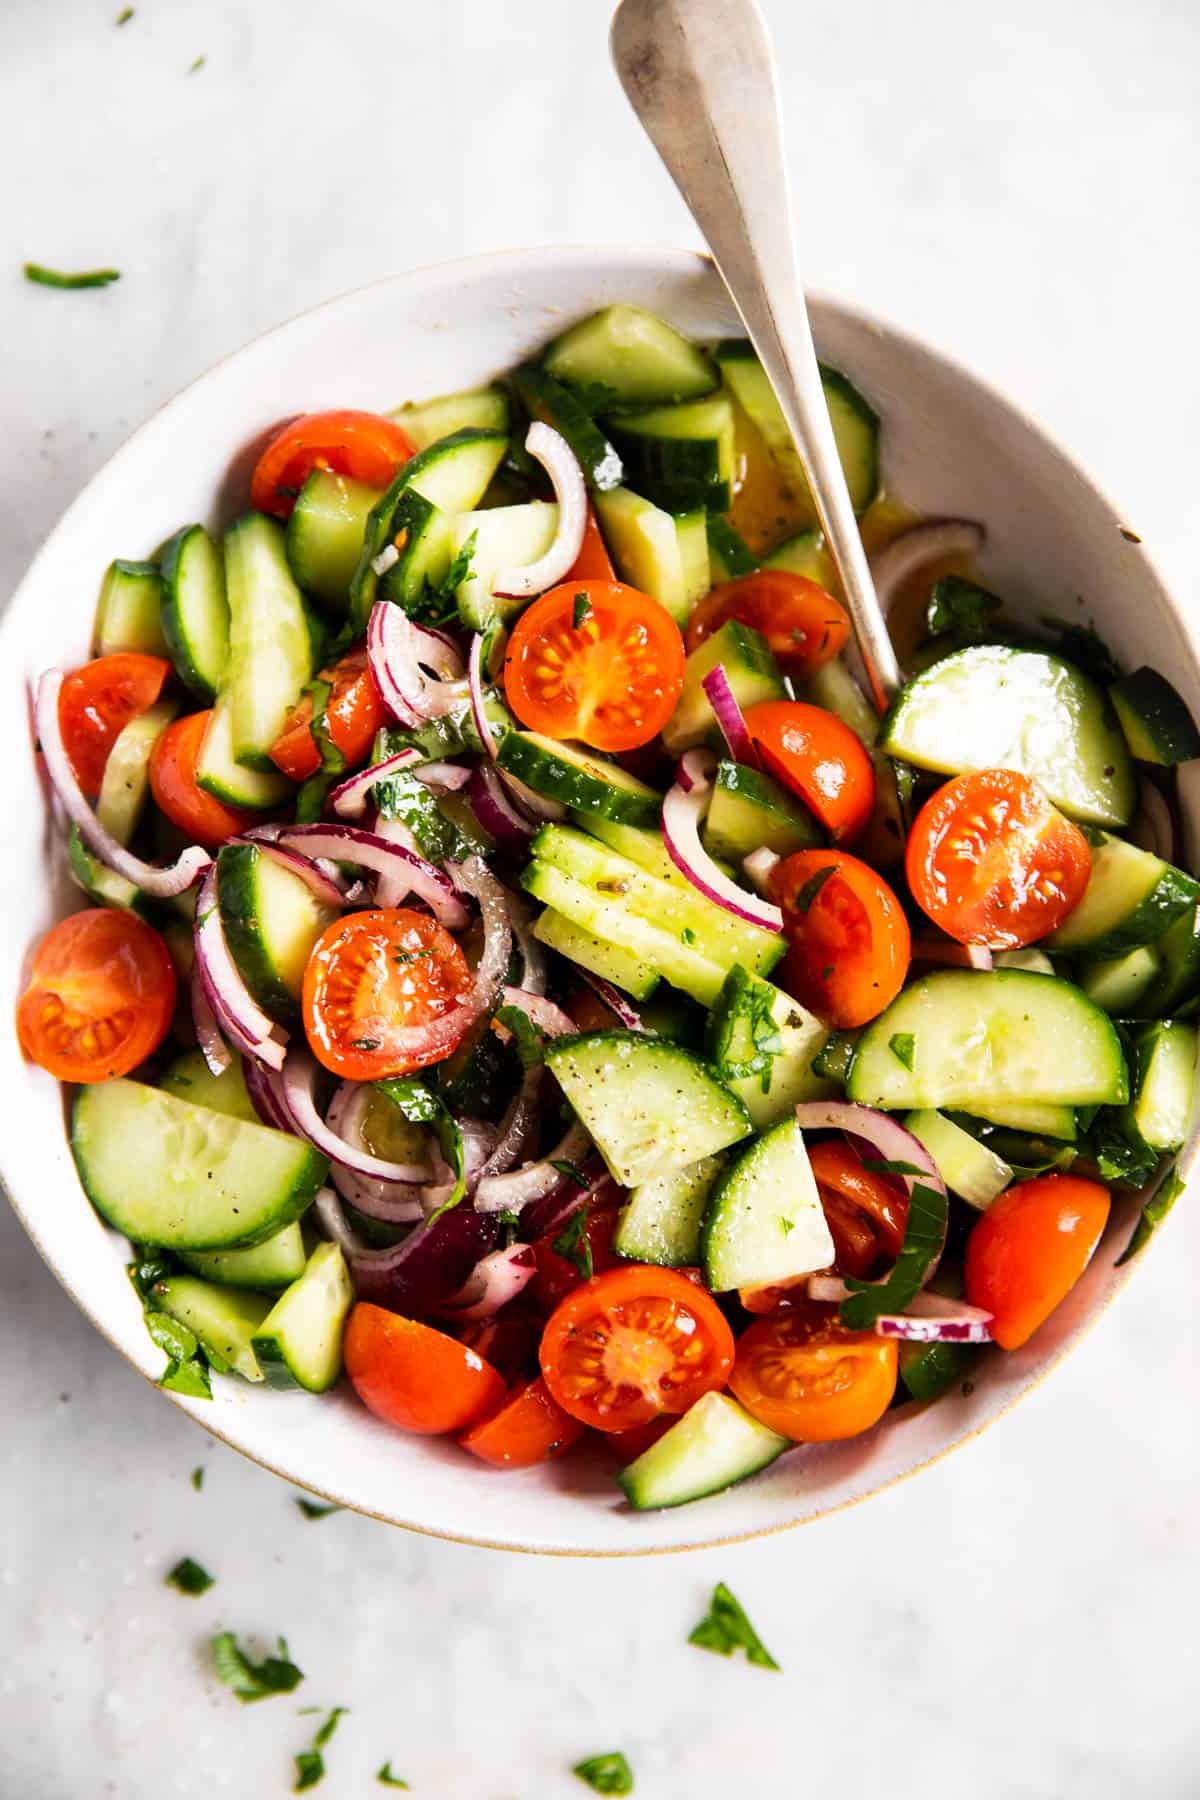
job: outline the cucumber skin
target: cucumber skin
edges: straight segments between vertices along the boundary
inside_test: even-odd
[[[299,1016],[297,1002],[280,980],[263,942],[255,897],[256,870],[261,853],[253,844],[227,844],[219,851],[217,865],[217,901],[228,946],[240,973],[258,1004],[272,1015],[286,1022]]]
[[[593,776],[566,763],[557,766],[567,772],[560,777],[556,768],[553,794],[545,784],[544,765],[547,759],[538,746],[532,745],[525,733],[515,731],[508,734],[501,743],[498,758],[500,766],[538,791],[549,794],[571,809],[599,813],[615,822],[636,825],[656,825],[661,811],[662,796],[649,790],[642,794],[630,788],[609,785],[600,777]]]
[[[206,540],[208,535],[200,524],[182,528],[168,542],[162,552],[163,599],[161,613],[162,630],[168,653],[181,681],[208,706],[214,701],[218,683],[204,674],[193,659],[180,608],[179,583],[181,568],[188,544],[198,531]],[[209,541],[211,550],[220,565],[221,551]],[[228,628],[226,634],[226,663],[228,659]],[[228,626],[228,607],[226,602],[226,618]],[[221,568],[222,588],[225,582]]]
[[[791,1441],[769,1431],[751,1419],[739,1402],[724,1394],[711,1393],[703,1396],[648,1450],[619,1473],[616,1478],[630,1505],[637,1511],[660,1510],[685,1504],[722,1492],[770,1466],[786,1451],[795,1447]],[[723,1414],[734,1407],[753,1429],[746,1432],[748,1438],[760,1437],[758,1454],[750,1456],[734,1472],[683,1490],[677,1487],[670,1498],[662,1498],[662,1478],[658,1472],[664,1459],[669,1458],[672,1447],[669,1442],[675,1431],[685,1424],[698,1407],[710,1411],[719,1406]],[[647,1495],[647,1485],[658,1498]]]
[[[1161,767],[1168,767],[1200,757],[1200,733],[1186,704],[1170,682],[1156,670],[1143,665],[1118,681],[1110,690],[1110,697],[1131,753],[1137,760]]]

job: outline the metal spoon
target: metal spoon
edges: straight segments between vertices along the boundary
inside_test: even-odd
[[[757,0],[620,0],[611,26],[611,55],[623,89],[702,231],[780,404],[806,470],[818,514],[838,570],[876,705],[883,709],[900,684],[899,669],[868,566],[828,414],[797,266],[773,55]]]

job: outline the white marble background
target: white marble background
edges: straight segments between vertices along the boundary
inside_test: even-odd
[[[1064,1370],[984,1439],[902,1488],[799,1534],[739,1549],[624,1565],[536,1561],[421,1540],[346,1514],[307,1524],[276,1480],[204,1438],[116,1359],[61,1293],[6,1212],[0,1231],[0,1800],[282,1795],[312,1727],[297,1705],[347,1703],[322,1795],[366,1796],[385,1757],[422,1794],[445,1800],[549,1800],[585,1792],[567,1771],[582,1754],[624,1747],[644,1798],[970,1793],[979,1800],[1171,1800],[1200,1791],[1197,1685],[1197,1212],[1182,1205],[1129,1292]],[[284,316],[381,273],[477,249],[546,241],[692,242],[682,208],[625,110],[605,58],[607,0],[144,0],[118,30],[118,0],[5,0],[0,9],[0,592],[8,593],[49,525],[132,426],[214,359]],[[765,0],[780,46],[806,271],[814,282],[861,297],[1008,383],[1086,457],[1190,599],[1200,543],[1196,482],[1200,14],[1193,0],[1010,0],[1000,9],[953,0]],[[243,1710],[206,1672],[203,1640],[220,1625],[286,1634],[308,1678],[299,1695]],[[732,1584],[785,1668],[776,1676],[700,1653],[684,1641],[716,1578]],[[108,292],[59,296],[21,282],[25,257],[73,268],[115,262],[125,278]],[[207,1597],[185,1600],[161,1584],[165,1569],[187,1552],[219,1576]],[[399,370],[383,373],[381,401],[406,388]]]

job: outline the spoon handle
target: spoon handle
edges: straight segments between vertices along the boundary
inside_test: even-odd
[[[782,408],[806,469],[818,514],[837,567],[876,704],[882,710],[900,684],[899,667],[877,598],[830,423],[797,266],[773,54],[757,0],[621,0],[613,19],[610,52],[623,89],[702,231]]]

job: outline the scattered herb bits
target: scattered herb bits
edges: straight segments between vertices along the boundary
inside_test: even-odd
[[[296,1496],[295,1501],[296,1505],[306,1519],[313,1520],[318,1520],[345,1509],[337,1503],[325,1504],[313,1501],[303,1496]]]
[[[747,1661],[758,1667],[778,1671],[780,1666],[766,1648],[740,1604],[725,1584],[719,1582],[714,1590],[708,1612],[689,1635],[689,1643],[725,1656],[731,1656],[736,1649],[744,1650]]]
[[[57,270],[32,262],[27,262],[22,266],[25,280],[38,285],[66,290],[76,290],[107,287],[121,278],[120,271],[106,268],[72,273]]]
[[[232,1632],[226,1631],[214,1636],[210,1645],[213,1663],[217,1675],[243,1703],[252,1703],[278,1694],[292,1692],[303,1679],[303,1672],[291,1661],[286,1639],[278,1638],[277,1653],[257,1664],[240,1645]]]
[[[183,1557],[169,1572],[166,1578],[167,1583],[175,1587],[181,1593],[193,1596],[201,1595],[214,1585],[214,1577],[201,1565],[190,1557]]]
[[[624,1753],[618,1751],[605,1753],[587,1758],[574,1766],[573,1773],[597,1793],[608,1795],[626,1795],[634,1792],[634,1776]]]

